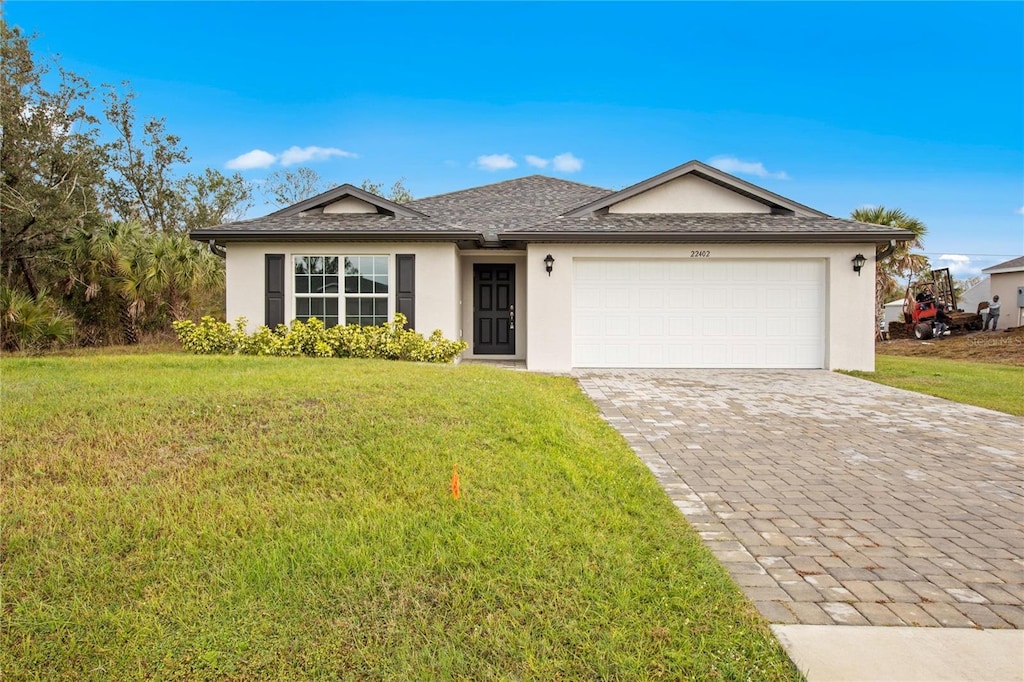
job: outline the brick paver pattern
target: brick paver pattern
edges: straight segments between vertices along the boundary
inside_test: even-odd
[[[1024,627],[1024,419],[900,390],[825,371],[699,370],[581,370],[576,373],[582,387],[645,463],[708,546],[765,617],[775,623],[1004,628]]]

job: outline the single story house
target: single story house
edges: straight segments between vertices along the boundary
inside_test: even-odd
[[[585,367],[812,368],[874,370],[874,270],[876,254],[913,235],[894,228],[835,218],[695,160],[618,191],[537,174],[398,204],[346,184],[264,217],[195,230],[192,235],[226,257],[227,320],[245,316],[252,328],[316,316],[330,324],[378,324],[402,311],[415,329],[427,333],[439,328],[446,337],[468,341],[467,358],[524,360],[529,370],[559,372]]]
[[[986,276],[964,291],[959,297],[957,303],[958,308],[965,312],[976,313],[980,303],[991,301],[991,278]]]
[[[1002,329],[1024,325],[1024,274],[1024,255],[986,268],[981,271],[990,276],[990,291],[992,296],[999,295],[1001,306],[999,326]]]
[[[884,329],[888,329],[888,324],[895,321],[904,322],[904,317],[903,308],[906,300],[902,298],[883,304],[883,316],[882,321],[884,325]]]

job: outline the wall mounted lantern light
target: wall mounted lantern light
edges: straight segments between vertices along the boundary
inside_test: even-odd
[[[549,278],[553,269],[554,257],[549,253],[544,259],[545,268]]]
[[[852,260],[853,266],[853,270],[860,276],[861,269],[866,264],[866,257],[862,254],[857,254]]]

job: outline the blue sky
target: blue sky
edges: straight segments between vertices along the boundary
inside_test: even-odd
[[[61,55],[62,64],[98,82],[132,81],[141,116],[166,116],[168,128],[187,143],[195,167],[237,168],[255,181],[279,168],[309,165],[330,181],[359,183],[364,177],[388,185],[400,176],[417,198],[539,172],[610,188],[625,187],[694,158],[714,163],[740,177],[838,217],[866,204],[900,207],[929,225],[925,252],[963,277],[1024,252],[1024,3],[712,3],[367,3],[32,3],[7,0],[6,20],[36,34],[35,52]],[[270,210],[260,203],[251,214]]]

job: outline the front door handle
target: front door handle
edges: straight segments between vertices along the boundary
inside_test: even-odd
[[[509,329],[514,331],[515,327],[515,316],[514,305],[509,305]]]

